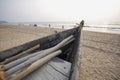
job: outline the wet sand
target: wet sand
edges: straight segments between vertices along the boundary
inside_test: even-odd
[[[86,31],[82,31],[81,42],[82,46],[81,47],[81,55],[80,59],[81,61],[80,76],[80,80],[120,80],[120,35],[116,34],[101,33]],[[48,28],[43,28],[23,26],[9,25],[0,25],[0,51],[1,51],[17,46],[33,40],[46,36],[52,34],[54,34],[54,29]],[[62,31],[63,30],[57,29],[55,30],[60,31]]]

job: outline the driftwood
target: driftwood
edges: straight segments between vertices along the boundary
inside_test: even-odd
[[[35,62],[26,69],[19,73],[14,77],[10,80],[20,80],[24,77],[31,73],[32,72],[37,69],[44,64],[54,57],[58,55],[63,51],[59,50],[55,52],[50,54],[47,56],[43,58],[38,60],[38,61]]]
[[[0,63],[2,64],[6,64],[15,60],[18,59],[24,55],[29,53],[36,49],[37,49],[41,46],[39,44],[27,50],[22,52],[15,56],[9,58],[2,62]]]

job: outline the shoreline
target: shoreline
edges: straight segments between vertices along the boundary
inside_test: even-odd
[[[114,29],[111,29],[111,28],[116,28],[116,27],[114,27],[114,24],[113,27],[109,27],[109,26],[108,27],[104,27],[101,25],[102,27],[100,27],[100,25],[98,25],[98,28],[97,27],[94,27],[94,25],[93,26],[91,25],[91,27],[87,27],[85,26],[85,27],[84,26],[82,30],[84,30],[84,31],[91,31],[91,32],[109,33],[109,34],[120,34],[120,30],[114,30]],[[16,23],[16,24],[9,24],[7,23],[7,24],[0,24],[0,25],[13,25],[13,26],[24,26],[24,27],[53,28],[53,29],[62,29],[62,26],[64,26],[64,30],[70,29],[75,27],[68,27],[68,26],[65,26],[61,24],[61,26],[59,25],[59,28],[58,25],[56,25],[57,27],[55,27],[55,25],[51,25],[51,27],[49,27],[49,25],[48,26],[38,25],[37,26],[34,26],[33,22],[32,24],[29,23],[29,24],[19,24],[19,23]],[[118,26],[117,26],[117,29],[118,29]],[[74,24],[73,26],[75,26]],[[42,23],[41,23],[42,24]],[[59,24],[59,23],[58,23]],[[47,24],[46,24],[47,25]],[[107,26],[107,25],[106,25]],[[120,27],[120,26],[119,26]],[[110,29],[109,29],[110,28]],[[120,28],[119,29],[120,29]]]
[[[92,32],[101,33],[112,34],[116,34],[120,35],[120,33],[114,32],[112,32],[108,31],[110,32],[101,31],[89,30],[82,30],[85,31]]]
[[[89,32],[97,33],[106,34],[111,34],[116,35],[120,35],[120,33],[116,33],[112,32],[114,33],[110,32],[104,32],[96,31],[88,30],[84,30],[82,31]]]

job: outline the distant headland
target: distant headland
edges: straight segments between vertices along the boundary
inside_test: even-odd
[[[9,23],[6,21],[0,21],[0,24],[5,23]]]

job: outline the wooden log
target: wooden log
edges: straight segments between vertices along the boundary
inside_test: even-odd
[[[39,45],[40,44],[36,45],[33,47],[27,50],[22,52],[17,55],[7,59],[4,61],[0,63],[2,64],[6,64],[15,60],[18,59],[24,55],[29,53],[36,49],[37,49],[41,46]]]
[[[51,48],[46,50],[40,54],[37,55],[28,59],[20,64],[14,67],[13,67],[7,71],[8,76],[23,68],[30,65],[32,63],[39,59],[44,57],[50,54],[50,53],[55,51],[62,47],[64,44],[73,38],[73,35],[69,36],[69,37],[65,39],[57,45]],[[9,65],[5,65],[5,69],[17,64],[18,63],[13,63],[15,64],[10,65],[12,64]],[[20,61],[19,60],[19,62],[20,62]]]
[[[12,80],[20,80],[32,72],[37,69],[44,64],[50,60],[54,57],[60,54],[61,53],[63,52],[60,50],[59,50],[55,52],[50,54],[50,55],[47,56],[43,58],[38,60],[38,61],[35,62],[26,69],[21,72],[11,79]]]

